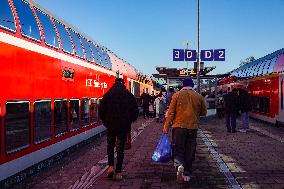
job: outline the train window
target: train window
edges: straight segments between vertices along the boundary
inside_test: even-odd
[[[14,4],[20,21],[20,26],[22,35],[26,37],[31,38],[35,40],[40,42],[41,38],[39,28],[37,22],[29,5],[26,1],[20,0],[14,0]]]
[[[49,100],[42,100],[40,101],[36,101],[34,104],[34,131],[35,143],[40,143],[47,140],[51,138],[51,130],[52,118],[51,105],[51,101]]]
[[[5,125],[5,137],[6,151],[8,154],[22,149],[28,147],[30,143],[30,103],[27,101],[15,101],[11,102],[7,102],[6,104]]]
[[[252,111],[254,112],[258,112],[258,97],[252,96],[250,97],[252,98],[250,98],[252,102]]]
[[[112,64],[110,60],[110,58],[106,50],[105,52],[105,56],[107,61],[108,67],[111,71],[112,69]]]
[[[81,44],[80,39],[77,33],[76,33],[71,29],[69,29],[69,31],[74,43],[76,54],[76,56],[83,58],[84,58],[84,53],[83,48]]]
[[[80,128],[80,103],[79,99],[70,99],[70,127],[71,131],[76,130],[79,128]]]
[[[101,120],[99,116],[99,108],[102,98],[98,98],[100,99],[97,99],[97,114],[98,120],[102,121]]]
[[[82,119],[82,123],[83,127],[86,126],[88,126],[90,123],[90,100],[87,98],[83,98],[82,100],[81,111]]]
[[[91,98],[90,111],[91,124],[93,124],[97,122],[98,118],[98,115],[97,106],[98,108],[97,103],[97,99],[93,98]]]
[[[105,57],[102,50],[98,45],[97,47],[98,51],[102,61],[102,66],[105,67],[106,67],[106,63],[107,65],[105,58]]]
[[[49,16],[38,9],[37,8],[35,9],[38,17],[42,26],[43,30],[45,43],[50,46],[57,48],[59,47],[58,38],[55,31],[53,24],[50,19]]]
[[[265,97],[263,98],[264,104],[264,113],[269,113],[270,109],[270,98],[269,97]]]
[[[101,64],[101,59],[98,53],[97,47],[91,42],[90,41],[91,49],[92,49],[95,60],[95,63],[99,65]]]
[[[67,121],[68,117],[67,114],[68,110],[67,105],[67,100],[65,99],[61,100],[55,100],[54,105],[54,120],[55,136],[60,136],[66,133],[67,131]]]
[[[269,73],[272,73],[274,70],[274,66],[276,62],[277,58],[276,56],[275,58],[271,59],[271,62],[268,69],[269,69]]]
[[[259,97],[259,112],[264,112],[264,108],[265,110],[264,105],[264,98],[263,97]]]
[[[62,50],[65,52],[72,54],[74,54],[74,51],[72,45],[71,39],[64,25],[60,23],[56,20],[55,19],[55,24],[58,30],[60,37],[62,46]]]
[[[255,97],[258,99],[255,101],[254,102],[255,105],[253,106],[254,111],[259,112],[265,113],[269,113],[270,109],[270,98],[268,97]]]
[[[88,61],[93,62],[94,60],[93,59],[92,52],[89,45],[84,37],[81,36],[82,43],[84,47],[86,53],[86,57]]]
[[[6,0],[0,0],[1,4],[0,9],[0,27],[11,31],[15,32],[16,30],[15,20],[10,6],[8,1]]]
[[[283,78],[281,81],[280,91],[281,99],[281,110],[283,110],[284,106],[283,92]]]

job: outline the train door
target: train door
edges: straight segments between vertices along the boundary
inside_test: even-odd
[[[284,123],[284,74],[280,74],[279,77],[279,85],[280,83],[279,88],[279,116],[278,118],[280,122]]]

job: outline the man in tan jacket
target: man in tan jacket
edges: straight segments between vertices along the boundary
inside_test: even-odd
[[[205,102],[203,97],[192,89],[194,86],[193,80],[191,78],[183,80],[183,87],[180,91],[173,95],[169,108],[166,119],[163,132],[167,134],[171,123],[173,123],[173,148],[174,164],[177,169],[177,182],[189,181],[192,173],[192,163],[194,160],[195,156],[197,132],[199,125],[200,116],[205,116],[207,112]]]

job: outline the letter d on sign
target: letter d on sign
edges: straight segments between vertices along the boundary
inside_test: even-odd
[[[211,50],[201,50],[201,61],[213,61],[214,56],[213,58],[213,52],[215,51]]]
[[[186,49],[185,52],[185,61],[196,61],[197,57],[197,53],[196,50],[190,50]]]

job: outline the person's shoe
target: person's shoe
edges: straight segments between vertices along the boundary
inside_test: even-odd
[[[231,133],[231,130],[227,130],[228,133]]]
[[[158,119],[157,117],[156,122],[159,123],[159,118]]]
[[[184,182],[188,182],[192,179],[191,178],[190,176],[185,176],[184,174],[183,179]]]
[[[177,176],[177,182],[179,183],[183,183],[184,179],[183,177],[184,175],[183,176],[184,168],[181,164],[179,167],[178,165]]]
[[[237,131],[236,130],[232,130],[232,133],[236,133]]]
[[[240,129],[239,132],[246,133],[246,129]]]
[[[122,174],[123,173],[115,173],[114,178],[114,180],[119,181],[123,179]]]
[[[112,179],[114,175],[114,171],[113,166],[109,166],[107,170],[107,178]]]

